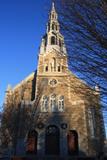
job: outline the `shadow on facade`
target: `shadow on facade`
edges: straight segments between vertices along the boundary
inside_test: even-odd
[[[36,82],[37,70],[36,70],[34,74],[34,77],[32,81],[32,87],[31,100],[32,102],[35,98],[35,90]]]
[[[37,134],[33,134],[32,137],[29,137],[29,133],[28,136],[26,146],[26,153],[30,155],[45,156],[65,156],[63,157],[70,156],[86,156],[84,152],[83,152],[79,149],[78,138],[78,134],[76,130],[69,130],[69,127],[67,123],[63,123],[65,122],[63,115],[63,113],[52,113],[52,115],[51,115],[48,113],[42,113],[42,118],[35,127],[36,128],[28,133],[34,132]]]

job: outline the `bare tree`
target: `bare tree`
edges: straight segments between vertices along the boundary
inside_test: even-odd
[[[27,103],[24,99],[24,93],[27,86],[28,89],[28,86],[24,83],[23,83],[20,89],[20,92],[16,92],[18,91],[12,93],[7,96],[7,101],[4,106],[3,114],[1,122],[1,126],[2,142],[2,147],[7,148],[8,148],[11,142],[14,150],[14,156],[16,153],[16,149],[19,137],[20,138],[25,138],[27,133],[31,130],[35,129],[35,128],[38,124],[42,122],[42,121],[46,115],[41,113],[40,110],[40,102],[44,85],[44,83],[40,84],[38,90],[36,97],[34,100],[35,101],[27,101]]]
[[[64,32],[66,44],[67,45],[68,53],[69,66],[72,71],[78,75],[83,79],[86,80],[89,85],[94,86],[98,84],[100,88],[102,101],[102,105],[103,105],[105,110],[107,110],[107,102],[106,98],[107,94],[107,26],[107,1],[105,0],[90,0],[92,1],[86,0],[58,0],[54,1],[58,4],[58,9],[60,16],[60,21],[62,29],[63,34]]]

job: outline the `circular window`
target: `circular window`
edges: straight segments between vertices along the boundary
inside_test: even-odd
[[[38,129],[43,129],[44,128],[44,124],[42,123],[38,123],[37,126]]]
[[[50,84],[51,86],[55,86],[57,84],[57,80],[56,79],[52,79],[51,81],[50,79]]]
[[[61,126],[62,129],[67,129],[67,124],[66,123],[62,123]]]

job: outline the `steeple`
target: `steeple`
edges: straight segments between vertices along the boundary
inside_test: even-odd
[[[60,26],[58,20],[58,15],[56,11],[54,1],[52,4],[52,8],[50,13],[49,16],[49,20],[47,26],[47,32],[43,38],[42,39],[40,50],[40,54],[46,54],[52,50],[53,49],[54,49],[61,53],[62,54],[66,54],[66,50],[64,42],[64,38],[60,32]]]
[[[50,13],[49,20],[47,27],[47,32],[52,31],[58,31],[59,27],[58,18],[57,11],[56,13],[54,2],[52,4],[52,8]]]
[[[52,10],[55,11],[55,5],[53,1],[52,4]]]

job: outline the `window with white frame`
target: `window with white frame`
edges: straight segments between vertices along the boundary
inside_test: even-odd
[[[88,107],[88,122],[90,131],[91,137],[95,137],[95,111],[94,107],[90,107],[89,109]]]
[[[41,111],[44,112],[48,112],[48,100],[49,100],[47,96],[43,96],[42,101]]]
[[[56,45],[56,39],[53,35],[51,38],[51,45]]]
[[[54,94],[52,95],[51,96],[50,103],[51,107],[51,111],[54,112],[58,111],[57,110],[56,95]]]
[[[59,98],[58,105],[58,109],[61,113],[62,112],[64,111],[64,96],[60,96]]]

